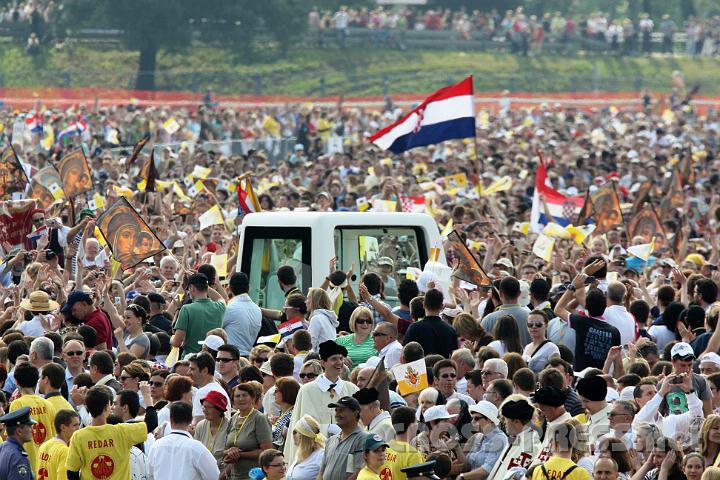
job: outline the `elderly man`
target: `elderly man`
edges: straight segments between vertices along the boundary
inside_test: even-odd
[[[460,475],[459,479],[478,480],[483,480],[487,478],[500,458],[501,454],[507,448],[508,442],[507,436],[499,429],[500,422],[497,407],[488,401],[481,401],[469,408],[472,418],[472,424],[479,432],[468,441],[469,449],[466,457],[467,467],[471,471]]]
[[[379,435],[385,442],[389,442],[395,438],[395,431],[392,423],[390,414],[380,408],[379,396],[378,391],[374,388],[362,388],[352,395],[360,405],[360,418],[369,433],[374,433]]]
[[[465,378],[466,374],[475,368],[475,360],[470,350],[466,348],[461,348],[452,353],[451,360],[454,361],[457,369],[458,378],[456,388],[458,392],[467,395],[468,393],[467,379]]]
[[[74,379],[76,376],[82,373],[88,373],[83,367],[85,352],[85,348],[82,342],[75,340],[67,340],[63,346],[62,351],[62,357],[66,365],[65,372],[65,376],[68,392],[72,390]]]
[[[636,407],[632,402],[628,401],[619,400],[612,403],[609,418],[610,431],[600,438],[616,438],[621,440],[629,451],[634,448],[635,434],[632,429],[632,425],[636,412]]]
[[[396,365],[400,364],[400,358],[403,346],[397,339],[398,331],[396,326],[388,322],[383,322],[376,325],[372,334],[375,348],[378,352],[378,357],[384,358],[385,369],[389,369]]]
[[[29,359],[30,363],[39,369],[53,362],[54,344],[49,338],[43,337],[39,337],[34,339],[31,343],[29,351]]]
[[[593,473],[593,480],[618,480],[619,477],[618,466],[615,460],[611,458],[601,458],[594,464]]]
[[[497,379],[507,379],[508,367],[506,362],[501,359],[493,358],[484,362],[483,369],[481,373],[482,377],[482,385],[486,392],[489,387],[490,382]]]
[[[715,373],[720,372],[720,355],[714,352],[710,352],[703,354],[700,358],[700,363],[699,368],[701,375],[706,377]]]

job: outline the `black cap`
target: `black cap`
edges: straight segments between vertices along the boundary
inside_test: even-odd
[[[359,403],[361,405],[368,405],[373,403],[379,399],[379,392],[374,388],[362,388],[352,395]]]
[[[604,378],[598,375],[595,375],[588,378],[583,378],[578,381],[577,386],[577,390],[580,396],[590,401],[600,401],[605,400],[607,393],[607,384]]]
[[[501,408],[501,412],[504,417],[515,420],[519,420],[526,423],[532,419],[534,413],[534,409],[524,398],[519,400],[509,400],[504,403]]]
[[[147,297],[150,302],[153,303],[165,304],[166,303],[165,298],[160,294],[152,292],[154,293],[148,293]]]
[[[322,360],[326,360],[334,355],[341,354],[345,357],[349,356],[348,355],[348,351],[344,346],[338,345],[335,341],[331,340],[327,340],[319,345],[319,355]]]
[[[328,404],[328,408],[347,408],[356,411],[360,411],[360,405],[356,399],[352,397],[347,396],[341,397],[338,401],[330,404]]]
[[[435,460],[427,462],[406,467],[400,469],[400,471],[406,474],[409,480],[416,478],[438,478],[435,474],[434,467],[435,469]]]
[[[80,290],[75,290],[70,293],[67,298],[65,305],[61,308],[61,312],[65,313],[71,311],[74,304],[79,301],[82,301],[89,304],[93,304],[93,299],[86,293]]]
[[[188,279],[188,285],[190,285],[205,286],[205,287],[209,286],[209,282],[207,276],[201,273],[196,273],[191,275]]]
[[[545,386],[537,389],[531,397],[532,401],[538,404],[553,407],[559,407],[565,404],[568,395],[563,391],[553,386]]]
[[[30,414],[31,410],[30,407],[24,407],[19,409],[0,417],[0,423],[3,423],[6,427],[10,427],[18,425],[31,425],[37,423],[31,418]]]

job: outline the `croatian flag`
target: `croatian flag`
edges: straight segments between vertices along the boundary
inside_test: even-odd
[[[293,319],[285,321],[278,326],[278,331],[283,339],[292,335],[296,331],[305,328],[305,327],[301,319],[298,317]]]
[[[26,118],[26,127],[33,133],[43,133],[43,125],[41,116],[36,113],[27,117]]]
[[[457,84],[440,89],[434,93],[407,115],[396,122],[380,130],[370,137],[370,141],[385,150],[389,150],[395,153],[400,153],[416,147],[434,144],[447,140],[474,137],[476,133],[473,99],[473,78],[470,76]]]
[[[541,163],[537,170],[535,188],[532,204],[530,228],[534,232],[541,232],[544,226],[550,222],[554,222],[564,226],[572,224],[583,205],[585,199],[581,196],[577,197],[567,197],[553,189],[547,177],[547,173],[545,164]],[[546,213],[545,207],[541,199],[541,195],[549,213],[553,218],[548,219]]]
[[[61,131],[58,135],[58,142],[61,142],[67,138],[69,138],[80,135],[87,130],[87,125],[86,120],[80,119],[71,123]]]

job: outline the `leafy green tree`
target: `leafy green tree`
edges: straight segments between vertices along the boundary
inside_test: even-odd
[[[199,43],[217,45],[233,52],[235,57],[247,55],[256,50],[260,41],[273,42],[285,50],[306,26],[307,6],[300,0],[79,0],[67,0],[63,3],[65,11],[64,18],[70,28],[86,27],[116,29],[123,32],[123,41],[127,47],[139,51],[140,55],[135,88],[142,90],[154,90],[157,56],[160,51],[181,51]]]

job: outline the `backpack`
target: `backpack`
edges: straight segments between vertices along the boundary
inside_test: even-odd
[[[565,480],[578,466],[576,465],[572,465],[568,470],[564,472],[560,480]],[[551,480],[547,471],[544,465],[540,465],[541,470],[546,480]]]

